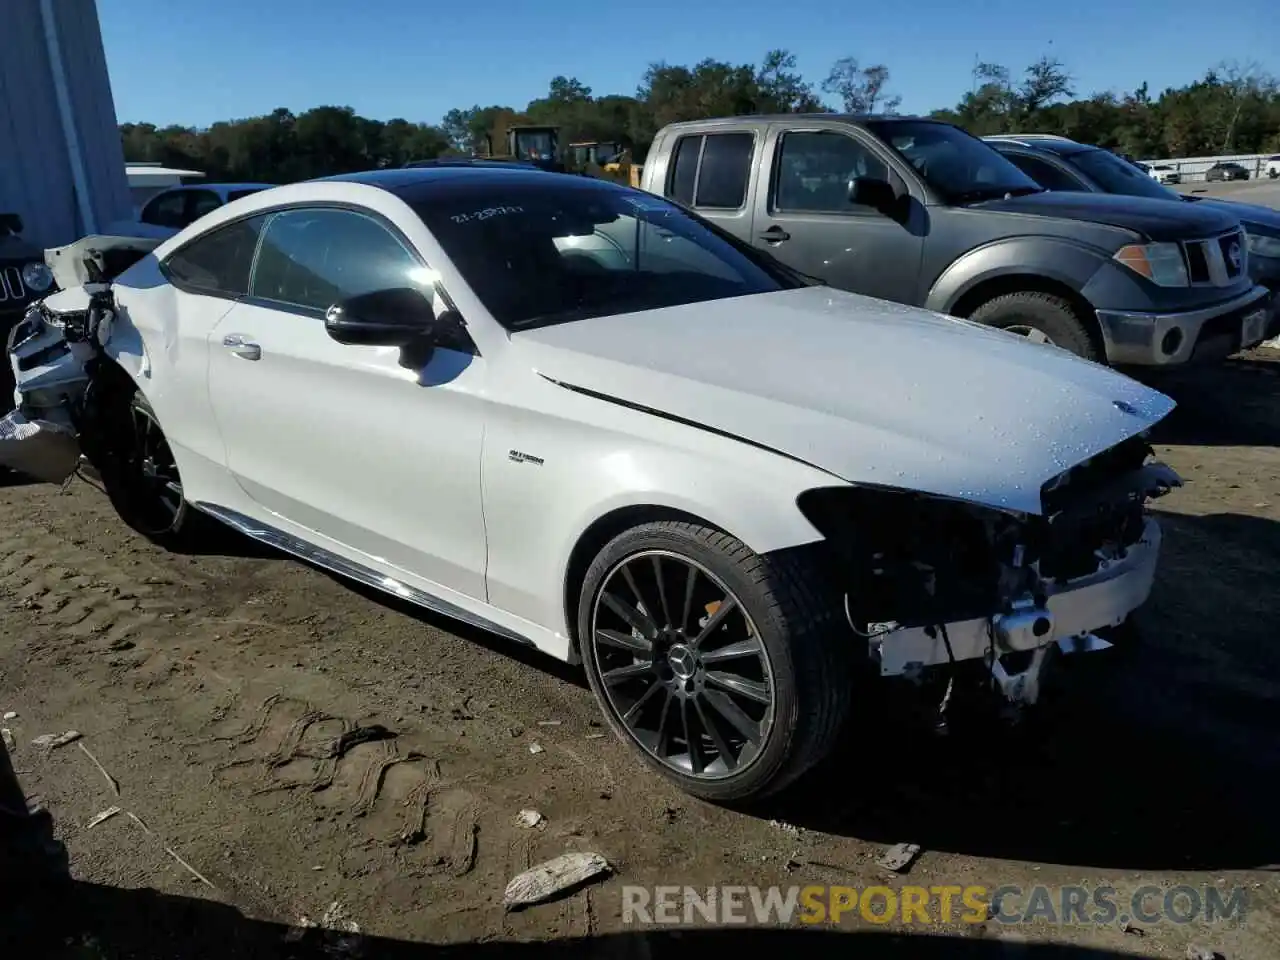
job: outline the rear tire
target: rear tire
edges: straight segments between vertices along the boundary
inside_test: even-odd
[[[99,467],[105,489],[112,503],[125,523],[151,541],[170,549],[182,547],[189,543],[197,526],[198,515],[184,497],[178,468],[151,405],[140,391],[134,390],[113,428],[117,449],[112,451],[111,462]]]
[[[1066,299],[1049,293],[1026,291],[999,296],[979,306],[968,318],[975,322],[1013,332],[1035,331],[1042,335],[1049,343],[1069,351],[1087,360],[1098,361],[1102,360],[1102,351],[1094,336]]]
[[[839,635],[836,604],[823,595],[821,573],[810,559],[785,553],[760,556],[726,533],[693,523],[664,521],[643,524],[619,534],[600,551],[586,574],[579,601],[578,636],[587,678],[614,733],[636,749],[645,763],[690,794],[714,802],[754,801],[783,789],[829,754],[847,715],[852,695],[849,659],[852,638]]]

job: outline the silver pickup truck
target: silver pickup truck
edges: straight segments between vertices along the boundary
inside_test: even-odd
[[[739,238],[768,251],[789,266],[838,288],[959,316],[1052,343],[1090,359],[1115,365],[1174,366],[1228,355],[1261,342],[1266,332],[1268,290],[1249,279],[1247,245],[1239,221],[1221,209],[1136,197],[1046,191],[988,144],[953,125],[921,118],[826,115],[740,116],[674,124],[659,130],[644,165],[642,188],[674,200]]]

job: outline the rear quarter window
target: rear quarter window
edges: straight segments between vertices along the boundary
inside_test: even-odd
[[[260,215],[220,227],[186,244],[166,259],[161,268],[164,275],[174,286],[187,292],[232,298],[246,296],[249,290],[249,274],[259,237],[267,215]]]

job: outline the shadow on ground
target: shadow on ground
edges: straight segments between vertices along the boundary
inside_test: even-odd
[[[1172,374],[1161,374],[1136,371],[1130,373],[1152,387],[1171,396],[1179,406],[1153,432],[1153,439],[1159,443],[1191,445],[1280,446],[1280,351],[1268,351],[1276,360],[1269,360],[1257,354],[1240,355],[1224,362]]]
[[[1134,869],[1280,869],[1280,828],[1273,802],[1257,786],[1280,778],[1280,644],[1276,643],[1276,571],[1280,569],[1280,523],[1236,514],[1201,517],[1164,514],[1164,558],[1152,601],[1139,617],[1140,637],[1135,645],[1063,659],[1062,696],[1025,730],[973,729],[941,739],[905,727],[889,703],[864,703],[839,753],[766,813],[798,825],[875,842],[914,842],[929,850],[1038,862]]]
[[[50,815],[24,797],[6,750],[0,746],[0,956],[36,960],[298,960],[345,958],[423,960],[431,958],[582,957],[598,958],[704,957],[714,949],[790,950],[801,947],[810,956],[988,958],[1016,955],[1031,960],[1098,960],[1118,954],[1066,946],[1045,946],[977,937],[910,936],[867,933],[752,928],[640,932],[541,942],[493,942],[442,946],[320,930],[291,930],[287,925],[248,917],[233,906],[221,902],[163,894],[150,889],[121,889],[71,880],[65,848],[54,837]]]

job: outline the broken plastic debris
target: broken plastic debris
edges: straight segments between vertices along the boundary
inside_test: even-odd
[[[519,812],[516,819],[518,825],[527,828],[534,828],[542,826],[545,822],[545,818],[539,811],[532,809],[524,809]]]
[[[17,711],[8,711],[3,714],[2,720],[7,721],[12,721],[18,717]]]
[[[1220,955],[1213,950],[1205,947],[1192,944],[1188,946],[1186,953],[1187,960],[1218,960]]]
[[[17,409],[0,419],[0,464],[39,481],[51,483],[61,483],[74,474],[80,460],[80,448],[74,435],[66,426],[43,420],[29,420]]]
[[[59,735],[51,734],[42,735],[31,742],[33,746],[51,750],[74,742],[80,739],[83,734],[73,729]]]
[[[529,746],[529,752],[535,755],[544,752],[544,748],[540,745],[536,743],[531,743]]]
[[[0,737],[3,741],[4,746],[6,750],[11,751],[16,750],[16,743],[12,732],[7,728],[0,728]]]
[[[897,872],[902,872],[909,867],[922,850],[918,844],[904,843],[898,843],[889,848],[876,861],[878,865]]]
[[[562,721],[557,719],[547,720],[538,721],[538,726],[545,726],[549,727],[562,725]]]
[[[119,806],[112,806],[97,814],[86,823],[86,829],[91,829],[123,811]]]
[[[504,904],[508,907],[520,907],[544,902],[564,891],[611,872],[611,866],[603,856],[597,853],[570,852],[542,863],[514,877],[507,886],[504,895]]]

